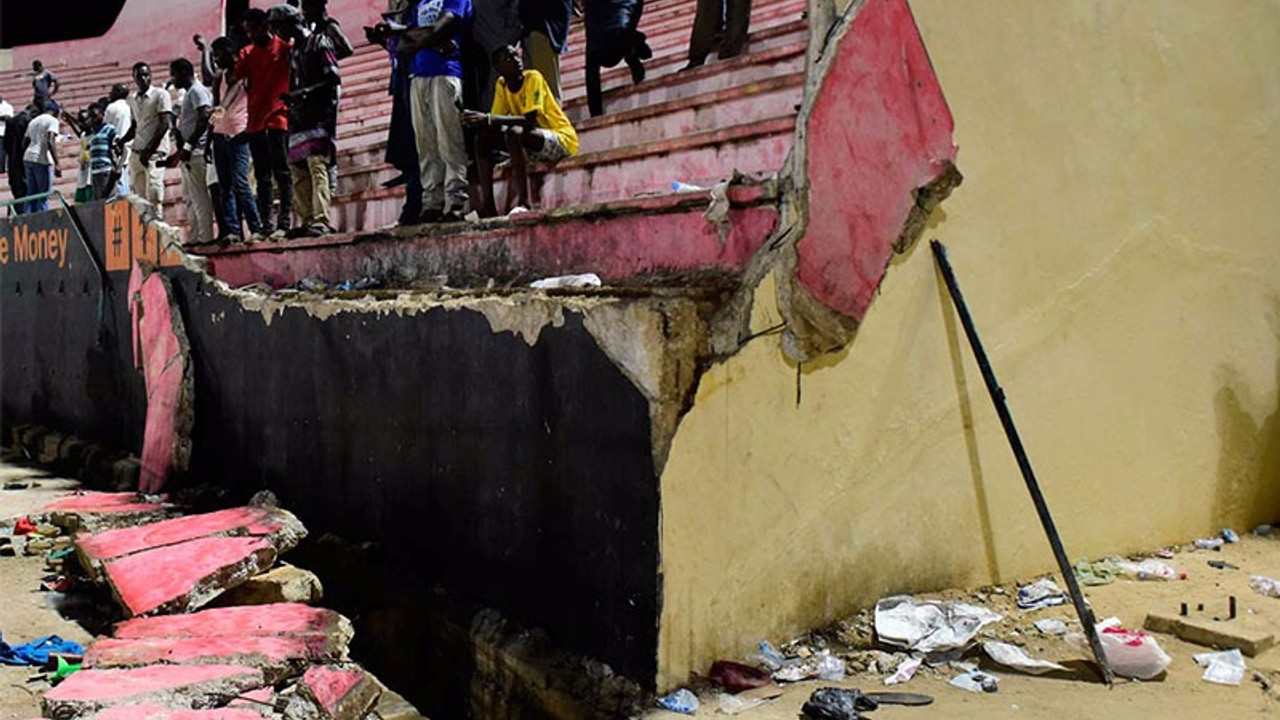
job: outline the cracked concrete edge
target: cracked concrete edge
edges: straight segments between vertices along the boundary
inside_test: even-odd
[[[194,426],[195,406],[194,372],[189,339],[181,312],[174,300],[173,288],[169,279],[161,273],[156,273],[164,287],[165,295],[170,308],[171,329],[176,338],[182,362],[182,374],[175,414],[173,446],[169,480],[174,480],[173,475],[181,476],[189,468],[192,451],[192,440],[191,433]],[[144,273],[149,276],[154,270],[147,272],[144,268]]]

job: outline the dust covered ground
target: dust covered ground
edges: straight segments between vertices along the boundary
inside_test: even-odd
[[[1017,583],[1001,586],[918,596],[977,604],[1004,615],[1004,620],[981,631],[977,640],[997,640],[1019,645],[1032,657],[1055,661],[1077,669],[1077,673],[1034,677],[1007,670],[983,660],[982,670],[999,677],[997,693],[971,693],[946,684],[961,671],[945,666],[934,669],[923,667],[908,684],[885,687],[884,679],[906,655],[871,650],[873,617],[870,610],[782,648],[791,653],[826,649],[845,660],[851,675],[841,682],[805,681],[785,686],[781,697],[736,715],[745,720],[796,720],[806,699],[819,687],[858,688],[865,692],[896,691],[928,694],[936,700],[928,707],[883,707],[864,715],[871,720],[977,720],[1161,718],[1208,720],[1280,716],[1280,691],[1271,684],[1280,681],[1280,649],[1274,648],[1246,661],[1248,668],[1241,686],[1220,686],[1200,679],[1205,670],[1194,663],[1191,655],[1212,650],[1161,634],[1154,635],[1172,661],[1164,678],[1145,682],[1119,680],[1110,688],[1078,670],[1089,655],[1068,638],[1042,635],[1032,623],[1048,617],[1065,621],[1072,632],[1080,629],[1071,604],[1023,612],[1016,605]],[[1280,578],[1280,532],[1268,538],[1243,537],[1240,543],[1223,547],[1220,551],[1196,550],[1192,545],[1176,548],[1174,558],[1161,560],[1188,575],[1187,580],[1147,581],[1120,579],[1109,585],[1083,588],[1100,621],[1115,615],[1127,628],[1140,629],[1149,611],[1177,615],[1184,601],[1193,615],[1227,617],[1228,596],[1237,596],[1239,622],[1280,632],[1280,600],[1259,595],[1250,586],[1251,574]],[[729,717],[717,710],[719,690],[710,686],[699,689],[699,717]],[[646,720],[672,720],[687,716],[655,709]],[[1209,561],[1224,561],[1240,568],[1219,570],[1208,565]],[[1206,605],[1204,613],[1194,612],[1199,603]]]

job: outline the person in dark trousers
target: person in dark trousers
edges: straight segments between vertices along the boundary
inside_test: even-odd
[[[389,49],[392,66],[388,92],[392,97],[392,109],[384,160],[399,172],[399,176],[383,183],[384,187],[406,186],[405,201],[398,220],[398,225],[417,225],[422,211],[422,189],[416,143],[413,125],[410,93],[412,60],[398,57],[389,41],[391,37],[391,20],[400,26],[408,26],[408,14],[414,11],[417,3],[400,1],[399,7],[383,16],[388,20],[364,29],[369,43]]]
[[[692,69],[703,65],[719,38],[720,42],[719,59],[727,59],[740,55],[746,47],[751,9],[751,0],[697,0],[696,11],[689,47],[689,62],[684,69]]]
[[[491,59],[499,73],[491,113],[463,111],[463,124],[477,132],[477,164],[480,177],[481,214],[487,217],[497,215],[493,194],[492,154],[495,149],[503,146],[511,155],[516,195],[514,212],[527,210],[532,206],[527,163],[531,159],[552,164],[577,153],[579,142],[576,132],[539,71],[524,69],[515,46],[496,49]]]
[[[48,104],[57,109],[57,103],[53,99],[54,95],[58,92],[60,85],[58,78],[50,71],[45,68],[41,60],[33,60],[32,65],[33,77],[32,81],[33,91],[33,101],[42,99]]]
[[[33,109],[29,107],[16,113],[5,122],[6,130],[4,138],[7,166],[7,175],[12,196],[17,199],[26,196],[28,192],[25,175],[25,163],[23,158],[25,137]],[[26,203],[19,203],[12,206],[12,213],[23,214],[27,211]]]
[[[287,160],[288,114],[282,96],[289,91],[289,44],[270,33],[266,12],[257,8],[252,8],[245,13],[243,25],[251,43],[242,49],[236,63],[237,72],[246,82],[248,105],[247,131],[257,184],[257,206],[264,233],[275,239],[282,239],[291,227],[293,200],[291,171]],[[279,212],[272,221],[273,201],[278,196]]]
[[[230,38],[218,37],[210,45],[211,63],[217,71],[214,86],[215,109],[212,130],[213,157],[221,188],[220,198],[214,199],[219,218],[220,242],[241,242],[245,236],[243,232],[246,225],[251,236],[262,236],[262,227],[255,200],[249,182],[250,154],[246,130],[248,119],[246,88],[243,79],[237,76],[235,69],[236,50]]]
[[[645,35],[638,30],[644,7],[644,0],[585,0],[586,57],[585,74],[589,111],[593,117],[604,113],[601,83],[601,68],[614,66],[624,61],[630,69],[634,84],[638,84],[646,78],[643,61],[652,57]]]
[[[523,27],[523,38],[521,42],[525,65],[541,73],[557,101],[561,99],[560,55],[566,51],[570,24],[573,13],[572,0],[520,0],[518,10],[520,23]]]
[[[53,176],[62,177],[62,172],[58,165],[56,145],[60,126],[58,108],[47,100],[41,98],[33,103],[34,109],[32,118],[27,128],[24,141],[24,161],[27,189],[29,193],[34,195],[48,192],[51,188]],[[42,212],[48,209],[48,197],[28,202],[27,212]]]
[[[288,155],[294,183],[294,194],[301,225],[290,235],[317,237],[335,232],[328,215],[331,201],[331,192],[328,169],[334,161],[338,97],[338,89],[341,83],[334,46],[328,35],[322,32],[312,33],[305,27],[302,13],[288,4],[272,6],[269,16],[273,32],[292,43],[290,88],[283,98],[289,108],[290,133]],[[304,7],[324,0],[304,0]]]

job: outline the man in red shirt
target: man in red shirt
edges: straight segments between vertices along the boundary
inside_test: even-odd
[[[291,226],[292,204],[292,181],[287,159],[288,120],[286,107],[281,96],[288,92],[290,75],[289,62],[290,43],[269,33],[266,11],[252,7],[244,14],[243,25],[251,43],[241,50],[236,65],[236,73],[246,81],[248,108],[247,128],[257,184],[257,204],[264,232],[277,239],[282,238]],[[273,183],[280,205],[275,222],[270,221],[273,202]]]

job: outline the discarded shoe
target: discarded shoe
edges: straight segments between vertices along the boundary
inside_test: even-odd
[[[857,689],[845,689],[828,687],[815,690],[802,708],[802,713],[813,720],[862,720],[861,712],[875,711],[879,705]]]

